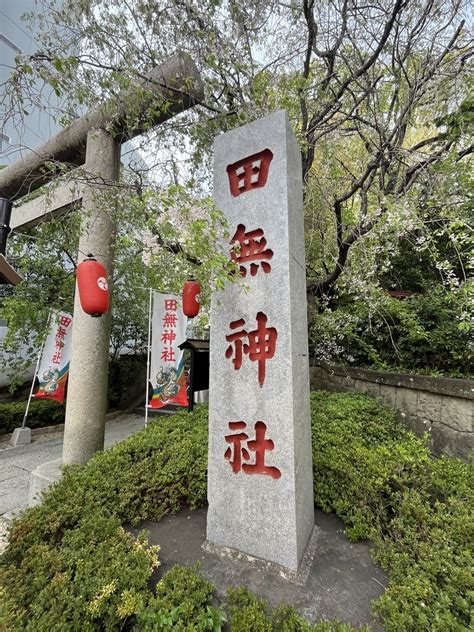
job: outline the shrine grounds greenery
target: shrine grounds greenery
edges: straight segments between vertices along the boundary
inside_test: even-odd
[[[27,424],[29,428],[38,428],[46,426],[60,424],[64,422],[64,406],[55,401],[49,400],[33,400],[31,402],[28,417]],[[27,402],[0,402],[0,435],[11,433],[16,428],[21,426],[22,424]]]
[[[231,590],[224,601],[218,602],[212,585],[202,578],[197,570],[176,567],[169,571],[152,592],[149,579],[159,563],[159,547],[148,547],[145,534],[136,538],[121,527],[128,522],[136,526],[146,519],[156,520],[185,506],[194,508],[206,505],[207,409],[201,406],[190,415],[182,411],[171,418],[163,418],[113,448],[98,454],[83,467],[68,468],[62,480],[45,495],[43,504],[29,510],[12,524],[9,546],[0,561],[0,630],[217,630],[226,625],[235,632],[295,631],[348,632],[352,627],[334,622],[311,626],[286,605],[271,613],[265,604],[244,589]],[[373,540],[373,556],[389,574],[389,586],[373,607],[388,632],[433,630],[442,632],[471,629],[473,582],[472,538],[474,523],[474,496],[471,466],[456,459],[431,457],[424,442],[396,422],[393,411],[366,396],[316,392],[311,397],[315,503],[326,511],[334,511],[344,520],[348,538]]]

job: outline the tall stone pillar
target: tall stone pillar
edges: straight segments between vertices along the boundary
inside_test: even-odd
[[[81,307],[78,293],[76,290],[74,308],[71,357],[66,414],[63,453],[63,464],[83,464],[97,451],[103,449],[107,393],[110,328],[110,312],[97,319],[85,314]],[[120,165],[120,143],[103,130],[92,130],[88,133],[85,166],[90,181],[84,190],[82,211],[81,234],[79,241],[78,264],[90,253],[106,267],[110,287],[112,270],[112,250],[114,241],[115,227],[108,208],[100,202],[100,191],[118,181]]]
[[[216,204],[227,217],[234,246],[231,256],[239,266],[242,278],[212,296],[210,362],[210,403],[207,541],[214,546],[234,549],[295,571],[299,568],[314,525],[311,437],[309,401],[309,374],[301,154],[284,111],[277,111],[262,119],[217,137],[214,146],[214,195]]]

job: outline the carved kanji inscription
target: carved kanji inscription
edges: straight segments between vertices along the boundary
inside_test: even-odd
[[[232,196],[236,197],[244,193],[253,189],[264,187],[267,181],[270,164],[273,158],[273,153],[268,149],[264,150],[227,166],[227,171],[230,189]]]

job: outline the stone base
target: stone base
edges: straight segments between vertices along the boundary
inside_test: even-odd
[[[27,427],[22,428],[15,428],[10,439],[10,443],[13,447],[17,447],[23,445],[27,445],[31,443],[31,429]]]
[[[50,486],[62,478],[62,459],[58,459],[53,461],[45,463],[39,466],[31,472],[29,493],[28,496],[28,506],[33,507],[41,502],[41,494],[47,490]]]
[[[202,549],[209,553],[217,555],[224,558],[236,561],[243,561],[251,565],[257,570],[277,575],[298,586],[304,586],[308,578],[316,552],[319,530],[317,526],[314,526],[310,537],[301,563],[297,571],[286,568],[275,563],[256,558],[235,549],[218,545],[207,540],[202,544]]]

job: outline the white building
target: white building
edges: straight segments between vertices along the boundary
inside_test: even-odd
[[[4,102],[0,101],[0,164],[8,164],[18,159],[23,153],[41,144],[59,129],[49,114],[32,107],[28,104],[27,109],[29,114],[21,120],[12,118],[8,112],[8,99]],[[35,38],[35,31],[30,31],[29,26],[21,21],[21,16],[28,12],[38,12],[41,8],[32,0],[0,0],[0,85],[5,86],[15,65],[15,56],[23,54],[29,55],[33,53],[39,48]],[[59,102],[52,89],[47,89],[46,97],[51,107],[59,107]]]

